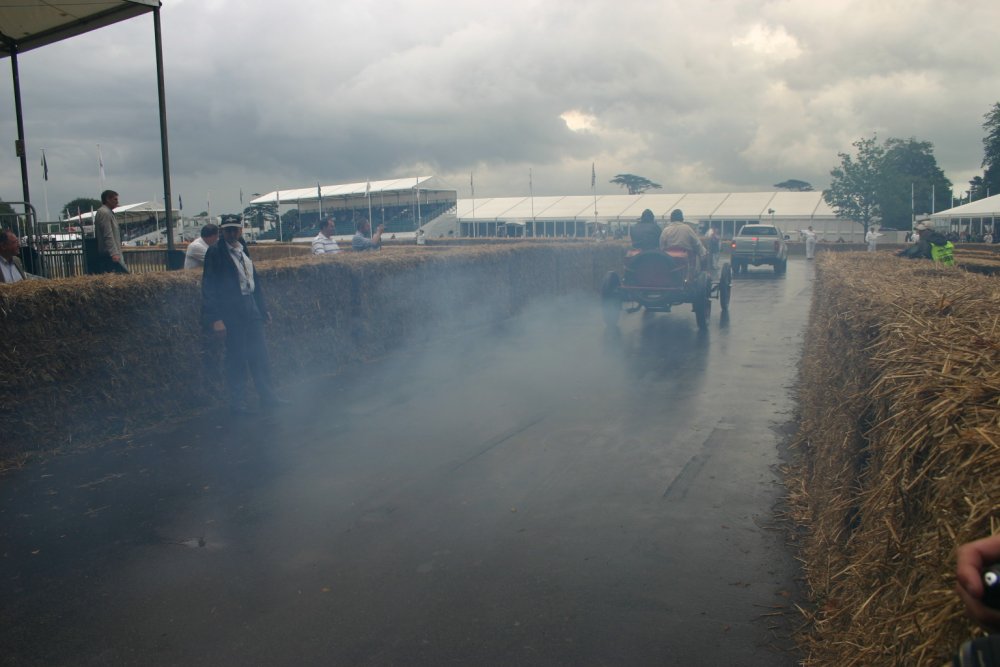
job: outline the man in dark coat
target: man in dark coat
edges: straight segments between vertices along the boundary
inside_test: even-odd
[[[630,233],[633,247],[642,250],[658,249],[661,230],[655,220],[655,216],[651,210],[647,209],[642,212],[639,222],[631,227]]]
[[[264,328],[264,324],[272,319],[266,307],[260,280],[242,237],[242,224],[236,217],[222,221],[222,239],[208,249],[205,256],[202,284],[202,317],[214,335],[225,340],[226,350],[224,365],[230,410],[235,414],[249,414],[245,402],[246,378],[248,367],[264,410],[288,403],[275,394],[271,380]]]

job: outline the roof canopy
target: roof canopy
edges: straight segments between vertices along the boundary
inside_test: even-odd
[[[0,0],[0,57],[8,57],[14,49],[21,53],[149,12],[160,6],[160,0]]]
[[[974,218],[995,217],[1000,216],[1000,195],[994,195],[933,214],[930,218],[937,219],[964,218]]]
[[[145,219],[153,215],[161,215],[165,213],[165,206],[160,202],[151,201],[153,202],[142,202],[118,206],[113,210],[117,217],[124,217],[123,223],[133,222],[137,219]],[[69,217],[70,221],[78,220],[84,222],[90,222],[97,213],[93,211],[89,211],[76,216]]]
[[[686,220],[746,220],[770,218],[777,220],[800,220],[836,217],[834,211],[825,203],[821,192],[771,192],[654,194],[598,196],[595,201],[593,196],[518,197],[471,199],[458,199],[457,217],[466,222],[473,219],[484,221],[499,220],[510,222],[521,220],[569,220],[628,221],[638,219],[644,209],[650,209],[659,219],[668,219],[672,209],[682,209]]]
[[[419,176],[406,178],[382,180],[320,186],[319,184],[313,187],[275,191],[263,195],[251,200],[250,204],[289,203],[302,201],[318,201],[320,191],[323,198],[362,196],[371,193],[385,193],[414,190],[431,180],[434,176]]]

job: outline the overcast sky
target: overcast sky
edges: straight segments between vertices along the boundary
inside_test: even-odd
[[[664,192],[767,190],[782,179],[799,178],[825,188],[839,152],[864,135],[912,137],[932,142],[940,165],[959,191],[981,170],[983,116],[1000,97],[1000,1],[780,1],[746,0],[504,0],[352,0],[163,0],[162,17],[173,194],[183,196],[186,215],[206,210],[209,194],[213,214],[239,210],[239,197],[284,188],[432,174],[467,198],[470,172],[475,172],[476,197],[526,195],[530,168],[536,195],[590,193],[591,164],[596,163],[598,195],[622,192],[607,181],[622,171],[643,175],[663,185]],[[49,165],[48,200],[52,218],[69,199],[99,193],[97,145],[101,145],[108,186],[120,192],[122,204],[163,197],[151,15],[21,55],[19,59],[32,198],[45,218],[39,149],[45,148]],[[5,59],[6,86],[0,84],[2,199],[21,200],[12,89]]]

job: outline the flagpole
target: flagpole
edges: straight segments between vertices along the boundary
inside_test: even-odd
[[[470,185],[472,204],[472,216],[473,220],[472,227],[472,232],[470,236],[474,237],[477,230],[476,225],[475,202],[474,177],[473,172],[470,172]]]
[[[533,236],[537,237],[537,233],[534,209],[533,196],[533,175],[532,170],[533,169],[529,168],[529,192],[531,207],[532,226],[532,230]]]
[[[422,219],[420,205],[419,186],[420,180],[417,176],[415,185],[416,201],[417,224],[416,226],[418,231],[422,226]]]
[[[373,222],[372,209],[371,195],[370,188],[370,179],[366,179],[366,193],[368,202],[369,222],[370,226]]]
[[[322,194],[320,184],[318,180],[317,183],[318,208],[319,215],[318,219],[320,226],[322,223],[323,216],[322,201]]]
[[[99,190],[103,191],[106,179],[105,172],[101,150],[100,144],[97,144],[98,155],[99,161],[99,181],[100,185]]]
[[[592,161],[592,188],[594,204],[594,211],[595,231],[596,227],[598,215],[597,205],[596,190],[596,165]]]
[[[280,190],[277,188],[275,192],[276,196],[276,202],[277,200],[276,208],[278,220],[278,232],[279,230],[278,242],[283,242],[282,223],[282,219],[280,209],[281,202],[280,199]]]
[[[41,149],[41,163],[43,170],[43,189],[46,218],[46,222],[51,221],[48,199],[47,198],[47,191],[48,171],[47,162],[45,154],[45,149]]]

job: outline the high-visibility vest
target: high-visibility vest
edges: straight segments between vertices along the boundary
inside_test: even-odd
[[[941,263],[948,266],[953,266],[955,263],[953,253],[953,246],[952,242],[948,241],[943,245],[937,245],[930,243],[932,260],[937,263]]]

